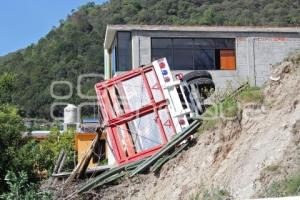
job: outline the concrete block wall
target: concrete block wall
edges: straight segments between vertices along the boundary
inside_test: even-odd
[[[133,68],[135,68],[141,65],[145,65],[151,63],[151,38],[149,35],[145,35],[140,32],[133,31],[132,34],[132,53],[133,57],[132,58]]]
[[[298,50],[300,50],[300,38],[253,38],[254,46],[254,50],[255,58],[254,56],[255,72],[255,78],[256,76],[255,83],[257,86],[262,85],[269,77],[269,76],[272,66],[280,62],[289,55],[289,54]]]

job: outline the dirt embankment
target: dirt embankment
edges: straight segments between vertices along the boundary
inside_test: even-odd
[[[104,199],[160,199],[168,200],[197,198],[200,191],[222,191],[235,199],[242,199],[256,197],[260,194],[274,181],[282,179],[300,170],[300,71],[299,56],[294,56],[279,65],[275,66],[272,75],[263,90],[264,100],[262,104],[242,104],[241,117],[234,120],[228,120],[218,124],[215,128],[202,133],[194,146],[163,166],[159,175],[150,174],[137,176],[132,179],[125,179],[120,184],[97,190],[98,196]],[[86,194],[81,197],[90,199],[93,195]]]

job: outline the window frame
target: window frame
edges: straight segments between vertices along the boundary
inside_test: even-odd
[[[216,50],[219,50],[219,52],[222,50],[233,50],[234,52],[235,66],[233,70],[229,70],[232,71],[237,70],[236,61],[236,39],[235,37],[229,38],[217,38],[199,37],[151,37],[151,53],[150,51],[151,60],[153,60],[153,49],[162,49],[166,50],[171,48],[171,54],[172,60],[170,61],[172,70],[181,70],[183,71],[187,69],[174,69],[174,49],[191,49],[187,47],[177,48],[174,47],[174,40],[177,39],[190,39],[194,42],[192,44],[193,60],[193,70],[219,70],[225,71],[221,69],[221,66],[215,66],[217,65],[216,58]],[[214,61],[213,65],[211,69],[197,69],[197,67],[195,64],[195,51],[198,50],[214,50],[214,54],[213,57]],[[171,41],[171,47],[169,48],[153,48],[153,40],[156,39],[170,39]],[[214,41],[214,48],[200,48],[196,45],[195,44],[195,40],[199,40],[200,39],[210,39]],[[221,39],[228,39],[233,40],[234,44],[233,43],[233,48],[218,48],[216,41]],[[187,71],[190,70],[189,68]]]
[[[115,38],[116,42],[116,45],[113,47],[116,49],[115,54],[115,58],[116,58],[115,62],[116,68],[115,67],[115,72],[123,72],[128,71],[132,69],[132,33],[129,31],[117,31],[116,34]],[[129,48],[130,46],[130,52],[129,50],[130,54],[129,59],[130,60],[129,69],[125,69],[124,71],[124,69],[120,70],[119,62],[120,64],[119,58],[120,60],[119,55],[119,36],[118,34],[121,33],[129,33],[130,37]]]
[[[113,44],[111,49],[110,50],[110,76],[113,76],[117,70],[117,41],[116,37],[115,37],[112,43]]]

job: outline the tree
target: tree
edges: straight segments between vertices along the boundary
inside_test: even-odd
[[[74,131],[72,130],[62,133],[58,129],[54,128],[47,139],[39,143],[29,138],[22,138],[21,133],[24,129],[22,118],[18,115],[18,111],[15,107],[7,105],[0,105],[0,192],[6,190],[8,185],[5,184],[4,180],[4,176],[10,171],[14,172],[23,171],[28,175],[29,181],[33,181],[36,177],[39,171],[47,170],[50,174],[56,159],[61,149],[63,149],[67,152],[69,152],[66,167],[73,168],[73,156],[72,152],[74,147]]]
[[[14,75],[11,74],[6,72],[0,76],[0,104],[8,103],[12,103],[12,99],[13,91],[15,88],[15,79]]]
[[[53,169],[54,163],[55,165],[55,160],[58,156],[61,150],[64,150],[68,155],[65,165],[65,168],[73,169],[74,165],[73,158],[73,154],[75,142],[74,137],[74,130],[69,130],[65,132],[61,133],[60,132],[57,128],[53,128],[48,137],[43,141],[39,144],[39,151],[37,154],[37,166],[38,164],[40,170],[46,169],[49,173],[51,173]]]
[[[17,113],[17,109],[14,107],[6,105],[0,105],[0,186],[0,190],[5,188],[4,180],[4,176],[8,170],[13,170],[20,165],[24,163],[15,163],[15,155],[22,143],[21,131],[25,129],[21,118]]]

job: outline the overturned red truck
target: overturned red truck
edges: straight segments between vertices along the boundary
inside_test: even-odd
[[[117,164],[124,164],[139,160],[152,155],[160,149],[164,145],[175,135],[187,128],[194,118],[202,114],[205,108],[204,101],[215,88],[211,75],[206,71],[196,71],[185,75],[179,74],[173,76],[166,59],[162,58],[153,62],[148,65],[139,67],[130,71],[116,76],[108,80],[98,83],[95,87],[97,95],[102,125],[106,130],[108,137],[108,145]]]

